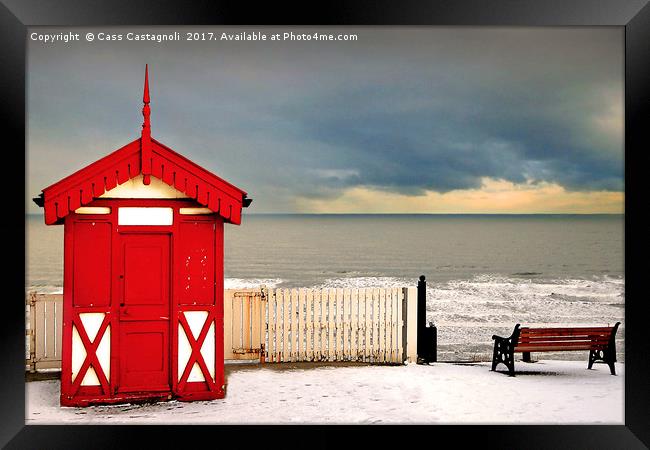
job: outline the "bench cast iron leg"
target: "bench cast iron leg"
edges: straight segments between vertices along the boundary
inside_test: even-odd
[[[509,376],[514,376],[514,348],[509,341],[505,340],[507,341],[502,341],[501,345],[502,349],[501,354],[501,361],[508,367],[509,371]]]
[[[611,375],[616,375],[615,370],[615,366],[614,361],[616,360],[613,361],[609,360],[611,361],[607,362],[608,366],[609,366]]]
[[[593,363],[597,360],[601,360],[605,362],[609,367],[612,375],[616,375],[615,370],[616,355],[615,336],[620,322],[617,322],[613,328],[607,347],[603,350],[591,350],[589,357],[588,369],[592,369]]]
[[[592,369],[592,367],[595,361],[600,360],[604,361],[609,367],[612,375],[616,375],[615,370],[615,360],[616,362],[615,349],[609,346],[604,350],[591,350],[589,357],[588,369]]]
[[[492,371],[495,371],[496,367],[499,363],[503,363],[508,367],[510,376],[514,376],[514,349],[517,344],[520,332],[519,328],[520,324],[517,324],[512,335],[508,338],[501,337],[493,334],[492,338],[495,342],[494,347],[492,365]]]
[[[588,368],[589,370],[592,369],[593,365],[594,362],[598,359],[600,359],[599,355],[599,351],[595,350],[591,350],[589,356]]]
[[[496,367],[500,360],[498,353],[498,348],[496,340],[495,340],[492,363],[491,371],[495,371]]]
[[[523,352],[523,362],[531,362],[531,356],[530,352]]]

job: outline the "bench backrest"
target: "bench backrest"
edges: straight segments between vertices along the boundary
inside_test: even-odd
[[[560,345],[564,347],[583,347],[587,345],[594,349],[604,349],[609,344],[610,340],[618,325],[617,323],[614,327],[574,327],[552,328],[532,328],[526,327],[520,328],[519,337],[517,343],[517,347],[538,347]]]

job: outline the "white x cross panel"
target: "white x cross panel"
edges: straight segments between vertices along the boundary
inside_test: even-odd
[[[215,386],[215,317],[213,312],[205,311],[180,311],[179,315],[178,334],[178,386],[181,391],[186,382],[206,382],[211,391]]]
[[[81,386],[101,386],[107,394],[110,377],[110,322],[105,313],[78,313],[73,318],[72,331],[71,380],[74,392]]]

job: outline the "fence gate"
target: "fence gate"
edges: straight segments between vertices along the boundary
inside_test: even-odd
[[[266,299],[264,293],[261,289],[251,289],[233,290],[229,289],[224,291],[224,360],[259,360],[264,356],[262,339],[265,321]]]
[[[41,369],[59,369],[61,365],[62,319],[62,294],[46,294],[30,292],[27,300],[27,315],[28,319],[26,328],[27,344],[26,366],[31,373]]]

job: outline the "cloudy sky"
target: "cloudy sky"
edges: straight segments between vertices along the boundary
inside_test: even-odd
[[[81,42],[46,43],[28,40],[28,129],[26,209],[30,214],[41,211],[31,201],[42,189],[138,137],[142,123],[141,106],[144,64],[150,64],[152,136],[190,159],[247,191],[254,200],[248,212],[384,213],[623,213],[624,174],[623,31],[622,27],[574,28],[416,27],[214,27],[52,28],[32,27],[30,34],[80,33]],[[316,32],[357,34],[358,41],[242,41],[164,42],[127,40],[126,33],[167,33],[178,31],[183,39],[188,31],[222,33],[261,32],[265,34]],[[86,32],[123,34],[123,41],[84,41]]]

